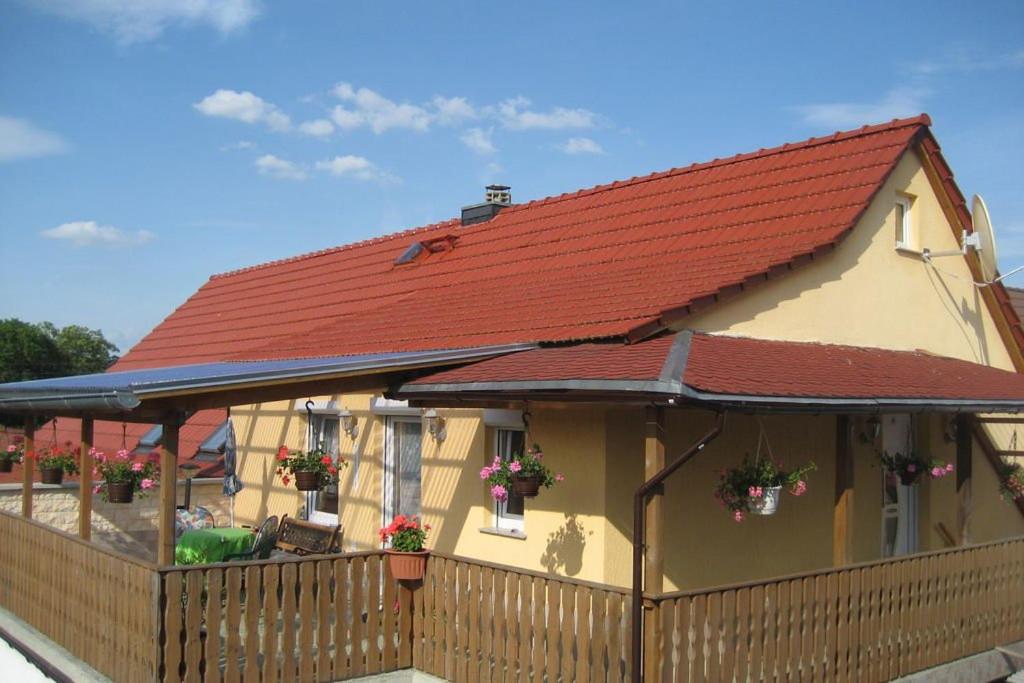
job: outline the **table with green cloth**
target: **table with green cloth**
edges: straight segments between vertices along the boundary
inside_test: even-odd
[[[223,561],[228,555],[247,552],[251,547],[255,537],[251,530],[235,528],[210,528],[208,529],[194,529],[183,532],[176,545],[175,552],[175,563],[182,565],[204,564]]]

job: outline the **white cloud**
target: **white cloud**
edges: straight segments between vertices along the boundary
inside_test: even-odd
[[[299,132],[316,137],[328,137],[334,133],[334,125],[328,119],[317,119],[301,123],[298,127]]]
[[[301,181],[307,179],[307,173],[302,167],[290,161],[275,156],[271,154],[267,154],[258,158],[254,163],[260,173],[277,179]]]
[[[916,74],[927,76],[949,72],[972,73],[982,71],[991,71],[1005,69],[1014,69],[1024,67],[1024,50],[1018,50],[1014,52],[990,55],[979,55],[976,50],[969,49],[947,50],[943,59],[931,61],[923,61],[910,65],[910,71]]]
[[[478,114],[474,107],[468,103],[467,98],[459,97],[446,98],[442,96],[435,96],[431,102],[436,112],[436,120],[442,125],[458,125],[466,121],[476,119]]]
[[[496,153],[497,149],[494,145],[491,138],[492,134],[492,129],[484,130],[480,128],[472,128],[467,130],[461,135],[460,139],[469,149],[478,154],[485,155]]]
[[[531,104],[530,100],[522,96],[501,101],[494,111],[499,121],[507,128],[520,130],[535,129],[548,129],[553,130],[578,128],[576,129],[594,128],[597,124],[598,117],[595,113],[585,109],[570,109],[562,107],[556,107],[547,112],[539,112],[528,109]]]
[[[574,155],[581,154],[595,154],[599,155],[605,153],[601,145],[592,139],[584,137],[571,137],[564,144],[556,146],[561,150],[568,154]]]
[[[289,117],[283,113],[274,105],[248,91],[240,92],[227,89],[219,89],[214,93],[194,104],[194,108],[207,116],[231,119],[251,124],[258,123],[263,123],[273,130],[281,131],[288,130],[291,124]]]
[[[406,103],[397,103],[368,88],[354,89],[350,84],[342,82],[335,86],[333,93],[339,99],[350,104],[352,108],[339,105],[332,110],[332,118],[337,125],[346,131],[363,126],[369,127],[375,133],[379,134],[393,128],[426,131],[431,123],[431,114],[422,107]]]
[[[237,142],[221,146],[219,150],[224,151],[246,150],[255,148],[255,143],[246,140],[242,140]]]
[[[150,241],[154,238],[154,234],[148,230],[125,231],[112,226],[100,225],[94,221],[76,221],[63,224],[40,232],[45,238],[67,241],[78,247],[95,245],[118,246],[129,246],[140,245]]]
[[[349,177],[365,181],[394,182],[398,179],[381,170],[374,164],[364,157],[353,155],[344,155],[317,162],[314,167],[318,170],[326,172],[337,177]]]
[[[840,128],[850,128],[868,124],[880,123],[896,118],[901,118],[916,115],[924,110],[924,102],[930,94],[929,89],[918,87],[904,87],[891,90],[879,101],[862,103],[848,102],[824,103],[799,106],[792,108],[800,114],[804,122],[817,126],[830,129]]]
[[[205,25],[225,34],[243,28],[256,18],[260,11],[260,3],[256,0],[29,0],[30,4],[42,10],[67,19],[85,22],[99,29],[113,34],[121,43],[128,44],[151,40],[158,37],[167,27],[174,25]]]
[[[28,120],[9,117],[0,116],[0,163],[23,159],[54,155],[63,153],[69,150],[69,146],[59,135],[37,127]]]

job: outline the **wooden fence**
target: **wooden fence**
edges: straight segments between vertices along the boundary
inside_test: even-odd
[[[163,681],[253,682],[300,681],[333,681],[367,674],[393,671],[411,666],[411,594],[392,579],[381,551],[352,554],[203,566],[160,570],[163,612]]]
[[[650,652],[656,653],[648,669],[647,680],[681,681],[884,681],[1024,639],[1024,539],[1013,540],[938,552],[715,589],[670,594],[655,600],[649,619]]]
[[[155,681],[160,652],[154,645],[158,622],[157,575],[155,566],[129,556],[106,550],[40,523],[6,513],[0,513],[0,604],[81,660],[115,681]]]
[[[626,589],[566,579],[434,552],[429,559],[425,581],[413,594],[413,667],[457,683],[483,681],[623,681],[628,673],[630,658],[629,619],[631,601]]]

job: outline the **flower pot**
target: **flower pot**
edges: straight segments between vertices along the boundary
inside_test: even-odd
[[[298,471],[294,473],[296,488],[301,491],[318,491],[323,488],[321,476],[319,472],[313,471]]]
[[[40,468],[41,481],[43,484],[60,485],[63,481],[64,472],[62,468]]]
[[[918,480],[921,474],[921,471],[910,472],[904,471],[898,474],[901,484],[905,486],[910,486],[915,484]]]
[[[778,508],[782,487],[763,487],[763,497],[751,500],[750,506],[752,514],[767,516],[775,514]]]
[[[125,482],[110,482],[106,483],[107,500],[111,503],[125,504],[132,503],[134,498],[134,487],[131,483]]]
[[[13,460],[5,458],[0,459],[0,472],[11,472],[13,467]]]
[[[388,559],[393,577],[398,580],[419,580],[424,577],[429,549],[416,552],[405,552],[394,550],[387,550]]]
[[[537,476],[524,476],[514,475],[512,478],[512,489],[513,493],[519,496],[530,498],[537,496],[542,482],[541,477]]]

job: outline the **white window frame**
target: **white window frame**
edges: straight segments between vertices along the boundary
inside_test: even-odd
[[[313,491],[306,494],[306,508],[308,521],[320,524],[331,526],[339,524],[339,516],[337,512],[333,514],[321,511],[316,509],[317,500],[321,492]],[[336,456],[340,451],[340,421],[337,410],[331,407],[317,408],[315,405],[312,411],[314,420],[332,420],[339,423],[335,429],[335,443],[333,451],[329,448],[324,448],[329,452],[333,452]],[[306,437],[306,451],[313,449],[316,445],[309,443],[309,434],[311,430],[307,426]]]
[[[423,429],[422,420],[418,415],[414,416],[405,414],[391,414],[384,416],[385,424],[384,434],[385,440],[383,452],[384,456],[382,491],[382,510],[381,515],[382,527],[388,525],[396,514],[395,486],[396,480],[396,457],[394,445],[394,424],[399,423],[410,423],[419,424],[421,429],[421,506],[422,504],[422,447]]]
[[[885,488],[888,484],[885,478],[890,475],[883,468],[882,473],[883,499],[880,540],[881,544],[881,556],[886,557],[896,557],[917,552],[919,545],[918,531],[919,511],[919,485],[905,486],[897,482],[895,486],[897,500],[893,503],[885,504]],[[883,449],[891,452],[895,450],[908,451],[914,447],[914,417],[908,414],[883,414],[882,435]],[[887,547],[887,520],[896,519],[896,533],[891,548]],[[887,437],[886,428],[891,429]],[[898,429],[901,433],[894,433]]]
[[[913,200],[910,196],[898,195],[895,202],[895,206],[902,208],[902,225],[897,224],[896,227],[902,234],[903,240],[896,238],[895,243],[896,249],[913,251],[915,248],[912,214]],[[898,220],[899,215],[894,208],[894,212]]]
[[[523,515],[518,515],[507,512],[507,502],[495,501],[494,516],[494,528],[523,533],[525,524],[525,505]],[[511,426],[505,425],[495,427],[493,438],[493,453],[500,456],[499,447],[501,440],[501,432],[506,431],[525,432],[521,426]],[[524,433],[524,448],[526,447]]]

